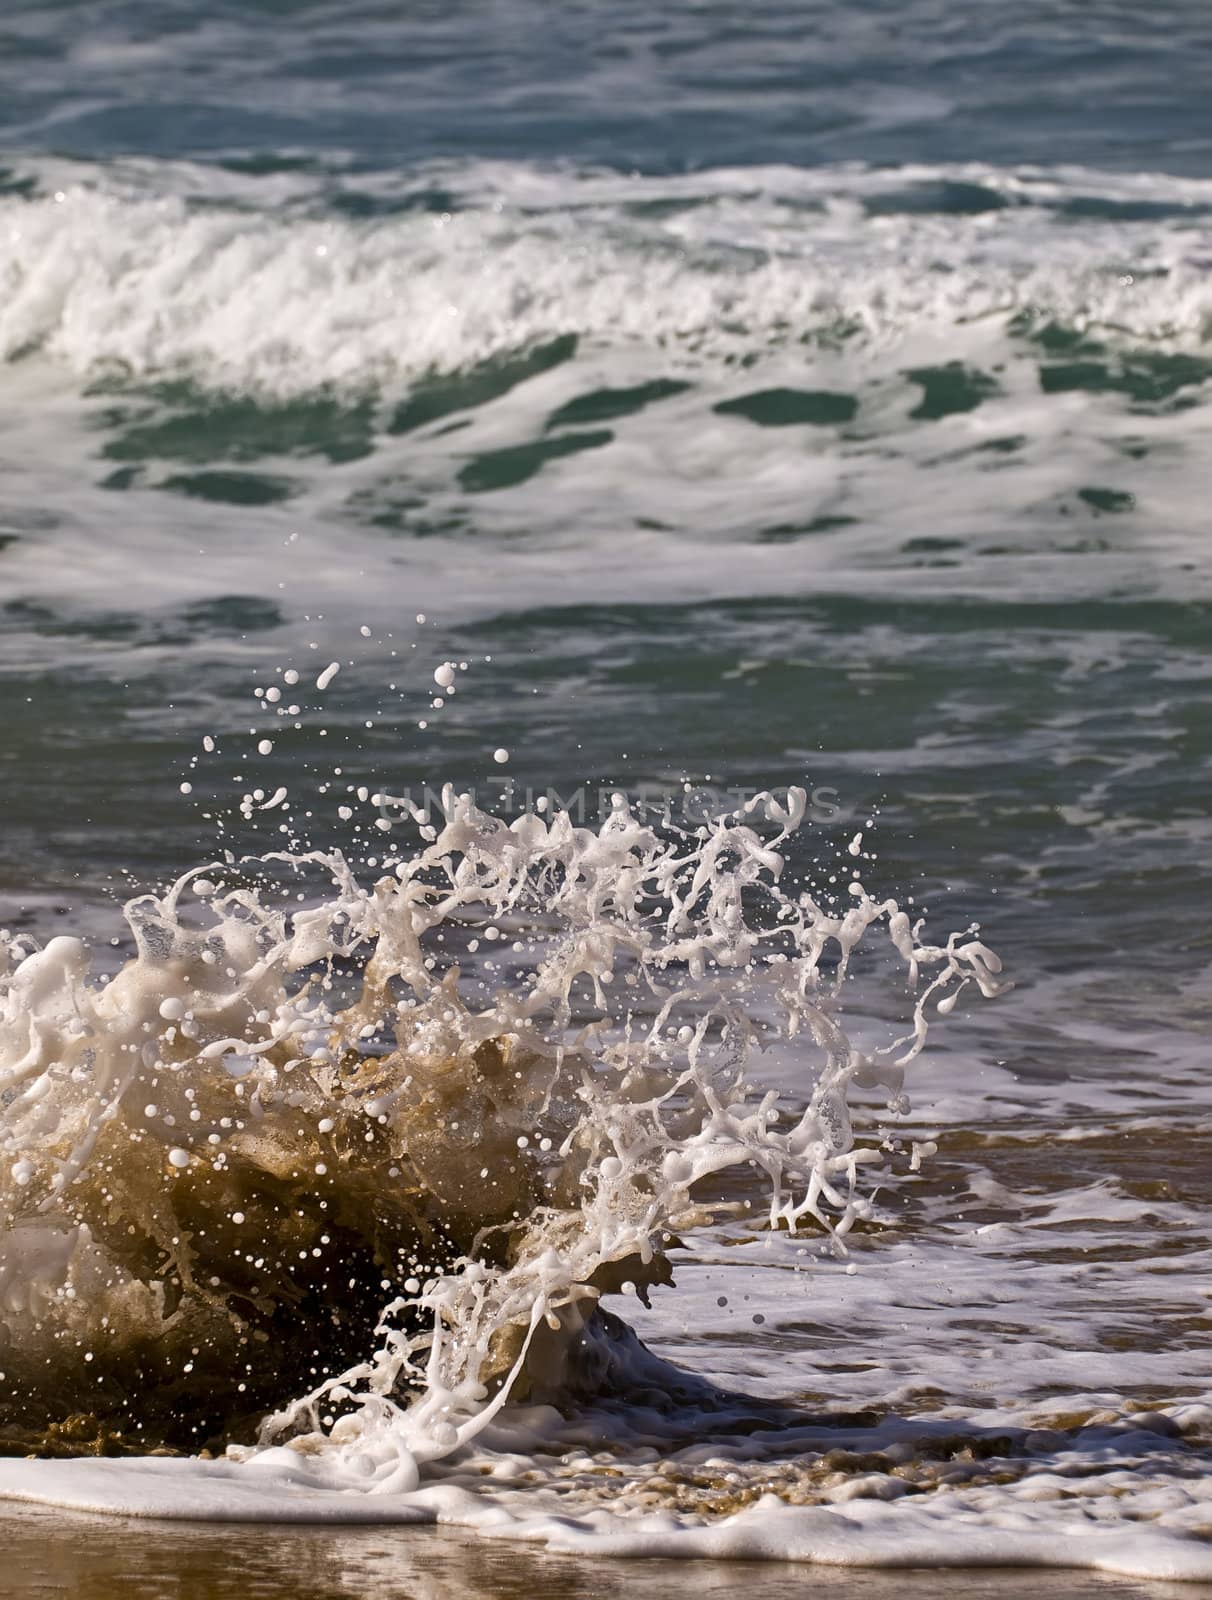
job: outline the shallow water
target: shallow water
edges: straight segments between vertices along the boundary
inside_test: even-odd
[[[988,1007],[964,997],[908,1074],[913,1109],[890,1116],[875,1091],[851,1089],[858,1135],[902,1141],[843,1257],[752,1226],[767,1192],[746,1170],[720,1180],[742,1215],[686,1235],[670,1252],[677,1288],[611,1303],[658,1354],[733,1391],[959,1430],[1052,1430],[1052,1443],[1008,1446],[1003,1484],[954,1491],[950,1528],[1008,1529],[1078,1500],[1085,1532],[1170,1528],[1195,1569],[1207,1558],[1209,1116],[1207,934],[1209,592],[1204,451],[1212,360],[1212,178],[1204,101],[1209,36],[1196,7],[835,5],[668,8],[420,8],[113,3],[9,6],[0,30],[0,925],[29,940],[87,935],[97,975],[113,973],[134,948],[118,906],[222,851],[341,847],[356,868],[385,849],[367,793],[417,794],[448,780],[509,815],[552,790],[588,825],[616,787],[694,824],[767,786],[811,791],[810,827],[786,845],[789,875],[834,874],[861,829],[867,887],[926,908],[933,937],[979,920],[1017,985]],[[509,1549],[420,1530],[299,1534],[338,1565],[382,1558],[381,1583],[414,1542],[487,1591],[508,1582]],[[719,1520],[710,1485],[650,1486],[645,1448],[623,1430],[602,1446],[629,1485],[630,1510]],[[844,1001],[844,1025],[859,1049],[884,1045],[906,1013],[898,983],[873,959]],[[598,1488],[533,1441],[522,1504],[593,1520]],[[798,1116],[813,1087],[802,1048],[784,1039],[762,1053],[758,1075]],[[789,1437],[775,1453],[783,1498],[818,1489],[825,1444]],[[1057,1593],[1136,1592],[1129,1582],[1033,1574]],[[636,1583],[736,1582],[726,1561]],[[298,714],[252,696],[299,669]],[[434,667],[466,661],[456,695],[434,710]],[[468,982],[485,982],[498,955],[466,950],[456,934]],[[213,1535],[171,1533],[204,1574]],[[350,1298],[365,1329],[381,1309],[365,1287]],[[1131,1417],[1163,1417],[1143,1453]],[[939,1500],[919,1484],[888,1516]],[[239,802],[287,786],[285,810]],[[700,1416],[703,1445],[738,1452]],[[908,1170],[913,1140],[938,1151]]]
[[[604,1583],[652,1600],[695,1594],[728,1595],[756,1577],[750,1564],[656,1561],[610,1565],[548,1554],[538,1558],[493,1543],[459,1540],[434,1530],[327,1529],[207,1528],[178,1523],[158,1525],[154,1533],[137,1523],[73,1516],[41,1509],[9,1507],[2,1516],[6,1547],[11,1553],[6,1591],[16,1597],[71,1595],[90,1600],[127,1596],[140,1600],[185,1595],[212,1600],[255,1600],[288,1592],[301,1600],[337,1600],[371,1591],[394,1600],[447,1600],[448,1596],[567,1600],[601,1593]],[[933,1595],[998,1600],[1022,1593],[1024,1573],[973,1569],[949,1572],[899,1571],[893,1575],[821,1567],[811,1573],[813,1592],[840,1599],[859,1594],[874,1600]],[[1049,1600],[1175,1600],[1207,1593],[1202,1585],[1141,1584],[1102,1575],[1033,1571],[1031,1589]],[[799,1570],[765,1568],[760,1574],[763,1592],[778,1600],[804,1593],[805,1578]]]

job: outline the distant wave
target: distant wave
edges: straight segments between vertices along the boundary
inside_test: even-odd
[[[477,163],[349,184],[317,175],[252,179],[190,166],[144,163],[112,168],[46,163],[9,182],[0,206],[0,358],[11,363],[38,353],[80,374],[187,375],[205,385],[289,396],[317,389],[391,391],[426,373],[454,371],[561,333],[604,345],[656,345],[687,365],[732,361],[802,344],[891,345],[930,329],[945,355],[994,330],[1032,331],[1052,325],[1190,350],[1205,344],[1212,315],[1212,185],[1150,175],[1119,177],[1076,171],[1014,173],[981,166],[726,170],[669,180]]]

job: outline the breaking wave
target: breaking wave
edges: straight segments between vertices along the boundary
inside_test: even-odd
[[[183,375],[207,386],[290,396],[321,389],[390,391],[561,335],[610,346],[657,345],[688,365],[807,345],[896,346],[928,331],[954,357],[1000,330],[1101,329],[1117,339],[1202,348],[1212,311],[1207,224],[1212,185],[1158,176],[1116,177],[1074,169],[1010,171],[985,166],[724,170],[682,178],[644,178],[483,163],[421,169],[405,178],[289,175],[254,179],[181,164],[90,166],[46,163],[0,187],[0,357],[11,362],[41,352],[85,377]]]
[[[923,1048],[929,1011],[948,1012],[964,984],[997,994],[999,961],[971,931],[935,946],[894,900],[873,900],[856,876],[836,895],[785,879],[782,847],[804,819],[804,792],[752,801],[739,813],[693,834],[650,827],[621,799],[598,831],[531,813],[507,825],[447,788],[442,829],[366,887],[339,853],[313,852],[210,865],[126,906],[137,954],[112,978],[94,978],[83,941],[60,936],[38,950],[12,941],[0,991],[1,1317],[8,1426],[53,1441],[82,1413],[124,1444],[196,1443],[238,1436],[271,1406],[288,1406],[262,1426],[264,1438],[329,1424],[341,1442],[390,1417],[416,1460],[449,1452],[511,1395],[557,1394],[600,1296],[669,1281],[668,1241],[722,1214],[728,1172],[757,1166],[769,1184],[769,1227],[823,1229],[838,1246],[868,1208],[863,1175],[886,1154],[854,1139],[846,1095],[852,1083],[884,1086],[894,1108],[902,1104],[902,1069]],[[905,968],[914,996],[906,1036],[869,1054],[854,1047],[833,1013],[859,943],[880,934]],[[796,1107],[755,1081],[755,1051],[773,1038],[796,1039],[812,1064],[805,1104]]]

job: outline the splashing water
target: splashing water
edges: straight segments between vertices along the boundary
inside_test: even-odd
[[[848,1086],[886,1086],[893,1110],[903,1109],[902,1072],[926,1042],[928,1006],[946,1012],[963,984],[996,995],[1000,962],[971,930],[933,946],[894,900],[875,901],[855,878],[842,906],[790,880],[780,848],[803,823],[806,795],[765,795],[696,834],[647,825],[620,795],[598,831],[529,813],[508,824],[447,787],[441,832],[366,888],[340,853],[314,851],[208,865],[126,906],[137,954],[111,979],[93,979],[83,942],[63,936],[34,951],[10,941],[0,988],[0,1297],[6,1422],[69,1448],[80,1412],[142,1446],[245,1436],[262,1416],[262,1443],[306,1433],[312,1447],[364,1457],[368,1438],[391,1439],[379,1487],[415,1482],[418,1465],[457,1449],[511,1397],[547,1398],[588,1379],[598,1298],[669,1281],[668,1241],[728,1211],[719,1181],[728,1170],[755,1165],[768,1179],[770,1228],[823,1228],[837,1248],[869,1207],[862,1176],[885,1156],[853,1139]],[[870,1055],[856,1049],[837,1022],[837,994],[862,939],[880,931],[905,967],[914,996],[908,1034]],[[793,1110],[751,1080],[754,1050],[774,1039],[797,1039],[814,1060],[808,1103]],[[330,881],[323,895],[303,888],[317,871]],[[470,961],[482,945],[503,959]]]
[[[1206,1406],[1184,1402],[1165,1413],[1088,1411],[1043,1430],[1028,1412],[976,1427],[947,1418],[803,1413],[715,1389],[650,1354],[600,1300],[672,1282],[669,1252],[731,1215],[752,1230],[753,1169],[766,1182],[768,1230],[816,1230],[835,1254],[865,1217],[891,1143],[853,1134],[850,1089],[883,1089],[893,1113],[907,1109],[901,1077],[965,984],[993,997],[1006,985],[975,927],[933,945],[894,899],[874,900],[855,875],[838,894],[796,877],[789,846],[807,811],[805,794],[767,795],[694,832],[648,825],[620,796],[597,831],[560,812],[504,821],[447,787],[440,830],[414,809],[424,845],[365,886],[339,852],[311,850],[211,863],[126,907],[137,953],[113,978],[96,977],[80,940],[8,941],[0,1015],[0,1304],[3,1448],[60,1455],[136,1452],[128,1462],[0,1462],[0,1495],[93,1510],[228,1520],[446,1521],[571,1552],[756,1557],[878,1565],[1065,1562],[1144,1576],[1207,1578]],[[904,1036],[864,1051],[841,1028],[842,985],[874,956],[902,967],[911,994]],[[771,1045],[804,1057],[804,1092],[796,1100],[760,1086],[755,1056]],[[227,1445],[224,1460],[150,1460],[153,1446]],[[1130,1481],[1153,1527],[1124,1529],[1116,1497]]]

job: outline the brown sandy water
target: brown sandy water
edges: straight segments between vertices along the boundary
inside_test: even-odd
[[[334,1528],[161,1523],[81,1516],[47,1508],[9,1505],[0,1510],[0,1535],[6,1555],[0,1589],[6,1600],[69,1597],[73,1600],[257,1600],[290,1595],[291,1600],[512,1600],[596,1600],[605,1593],[627,1592],[637,1600],[730,1599],[746,1586],[759,1586],[763,1600],[786,1600],[806,1594],[842,1600],[1015,1600],[1028,1593],[1040,1600],[1192,1600],[1212,1595],[1212,1585],[1151,1583],[1087,1573],[1006,1568],[880,1571],[813,1566],[658,1560],[638,1562],[558,1556],[502,1541],[458,1539],[440,1530],[424,1528]]]

